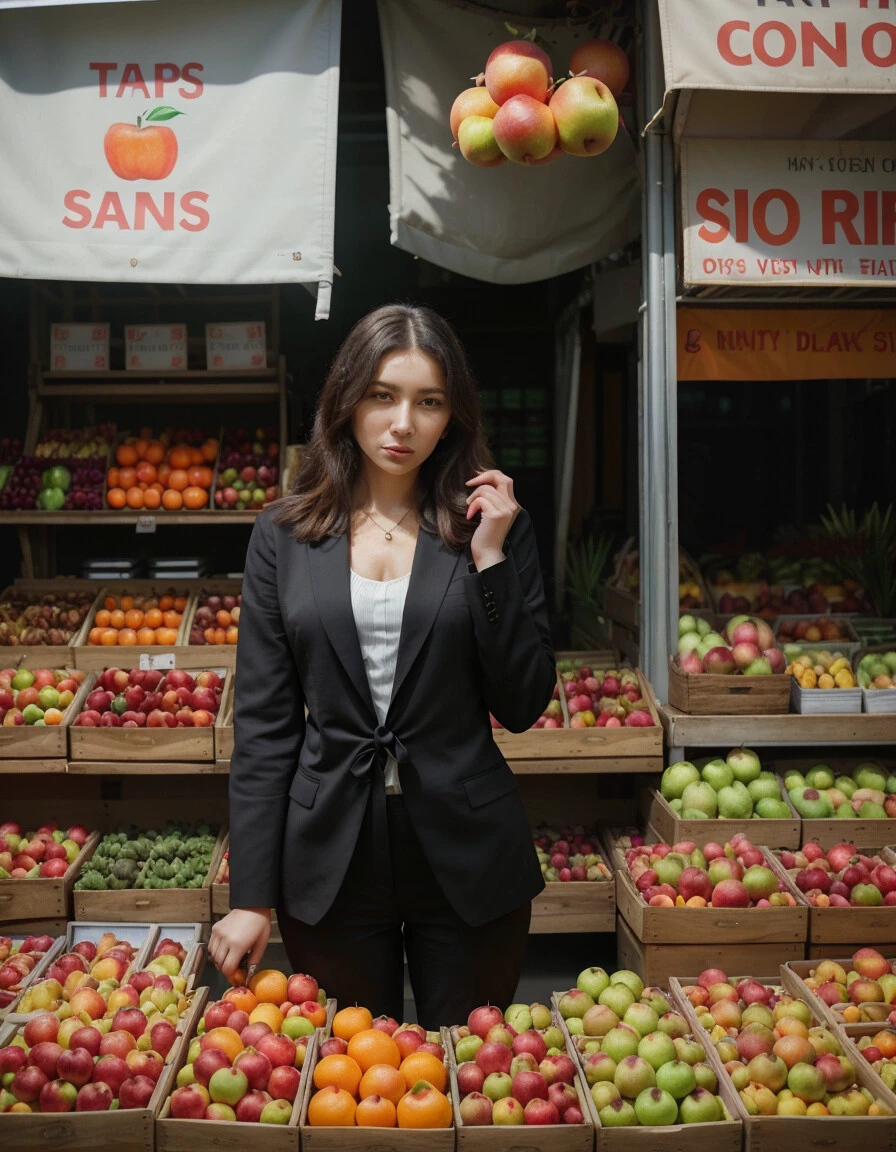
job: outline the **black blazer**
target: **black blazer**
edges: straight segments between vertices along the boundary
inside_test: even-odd
[[[477,573],[468,552],[451,551],[434,535],[419,531],[403,616],[392,698],[384,726],[379,725],[370,694],[351,607],[348,537],[331,537],[316,545],[301,544],[265,512],[259,514],[248,546],[242,595],[234,717],[235,739],[230,775],[230,880],[232,907],[280,906],[304,923],[317,923],[335,899],[355,845],[371,786],[382,773],[386,750],[397,756],[402,791],[421,844],[450,903],[465,921],[476,926],[510,911],[534,897],[544,886],[515,778],[492,738],[489,711],[511,732],[529,728],[550,699],[556,673],[531,518],[521,510],[507,536],[504,561]]]

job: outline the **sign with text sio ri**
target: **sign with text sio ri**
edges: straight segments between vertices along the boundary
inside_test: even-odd
[[[892,287],[896,282],[896,142],[711,140],[691,138],[682,141],[683,276],[685,285],[736,284],[787,286],[833,286]]]
[[[249,7],[241,0],[157,0],[153,3],[113,3],[0,9],[0,106],[3,110],[0,156],[0,276],[58,280],[222,284],[317,282],[327,300],[333,276],[333,229],[341,0],[258,0]]]

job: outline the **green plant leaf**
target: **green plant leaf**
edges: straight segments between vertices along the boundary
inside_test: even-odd
[[[169,106],[158,106],[150,112],[144,118],[145,122],[151,122],[166,121],[172,119],[177,116],[186,114]]]

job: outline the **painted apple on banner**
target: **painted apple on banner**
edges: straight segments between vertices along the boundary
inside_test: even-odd
[[[118,63],[98,60],[89,64],[97,98],[103,101],[128,101],[132,108],[135,97],[146,101],[148,106],[131,121],[118,120],[110,124],[101,143],[108,167],[116,178],[130,182],[166,180],[175,171],[179,153],[178,135],[167,122],[188,113],[167,100],[198,100],[204,93],[203,64],[191,61],[181,66],[170,62],[157,62],[148,67],[137,62]],[[208,193],[195,190],[181,193],[169,189],[135,190],[131,195],[111,188],[102,192],[82,188],[69,190],[64,197],[65,215],[61,222],[70,229],[101,228],[142,231],[152,227],[168,232],[178,228],[191,232],[203,231],[209,225]]]

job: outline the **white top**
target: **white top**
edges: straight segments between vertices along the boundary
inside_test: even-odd
[[[377,581],[362,577],[351,570],[351,595],[352,607],[363,660],[373,703],[380,724],[384,724],[391,698],[396,666],[403,611],[411,573],[393,580]],[[385,768],[386,794],[401,794],[397,762],[389,755]]]

